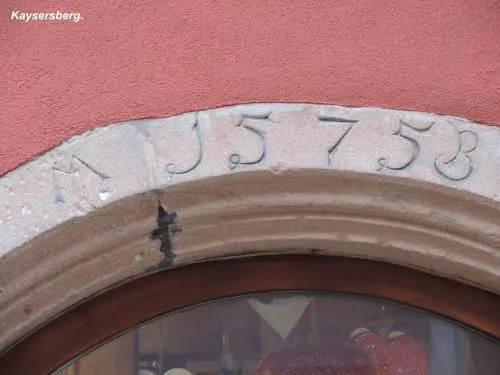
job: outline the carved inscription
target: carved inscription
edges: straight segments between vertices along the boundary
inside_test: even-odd
[[[468,130],[458,131],[454,125],[450,125],[455,129],[457,136],[456,151],[449,153],[443,153],[436,158],[434,163],[436,171],[444,177],[453,181],[461,181],[467,179],[472,174],[474,167],[473,160],[469,154],[476,149],[478,144],[478,137],[476,133]]]
[[[391,163],[389,159],[385,157],[380,158],[378,161],[378,166],[377,170],[380,171],[386,168],[393,170],[403,170],[407,168],[413,164],[417,159],[420,154],[421,150],[420,146],[417,140],[411,134],[404,132],[408,129],[418,132],[422,133],[428,131],[433,127],[435,123],[433,122],[429,125],[423,128],[419,128],[411,125],[400,119],[399,123],[399,127],[392,135],[400,138],[406,142],[411,146],[412,151],[410,156],[407,161],[398,165]]]
[[[109,194],[108,181],[110,180],[110,176],[106,174],[99,171],[95,168],[78,157],[77,156],[73,156],[74,159],[84,166],[90,171],[100,178],[100,183],[99,196],[101,200],[106,200]]]
[[[422,135],[432,136],[426,142],[447,133],[446,141],[441,143],[445,148],[436,155],[430,167],[440,176],[450,181],[463,181],[470,177],[475,167],[473,153],[477,148],[479,141],[478,134],[470,130],[460,130],[452,121],[413,123],[407,120],[397,119],[397,129],[389,135],[397,142],[393,144],[377,143],[377,152],[383,146],[382,156],[374,160],[378,172],[386,170],[398,171],[409,170],[422,155]],[[291,123],[283,124],[275,128],[276,120],[271,118],[272,111],[258,114],[241,113],[237,123],[233,126],[243,128],[249,138],[257,139],[260,151],[253,155],[247,155],[242,151],[235,151],[228,156],[227,162],[230,169],[234,170],[242,166],[257,165],[265,159],[277,136],[282,131],[288,134],[305,134],[294,131],[299,127],[304,132],[304,121],[298,117],[303,116],[310,121],[311,113],[297,113],[297,119],[292,118]],[[108,183],[110,176],[98,170],[75,154],[61,159],[60,164],[51,165],[53,182],[55,189],[55,203],[65,203],[64,188],[61,179],[79,172],[84,168],[99,179],[99,198],[104,202],[109,195]],[[330,143],[327,138],[336,137],[325,151],[327,167],[331,168],[335,157],[338,158],[344,145],[356,142],[357,137],[352,137],[352,131],[361,120],[332,115],[320,115],[314,114],[313,118],[322,125],[339,127],[340,133],[336,131],[325,136],[323,148]],[[197,115],[190,129],[197,142],[197,156],[195,161],[186,166],[181,167],[176,163],[165,164],[164,171],[169,179],[177,175],[187,174],[199,167],[204,157],[204,140]],[[273,124],[272,130],[267,133],[259,125]],[[224,130],[231,134],[235,127],[228,127]],[[381,130],[369,134],[384,136]],[[318,131],[315,126],[311,126],[309,132]],[[455,134],[454,139],[450,139],[450,134]],[[378,127],[375,122],[370,127]],[[268,137],[273,140],[269,145]],[[393,151],[398,147],[398,153]]]
[[[196,119],[192,127],[192,131],[196,138],[198,143],[198,155],[197,159],[194,164],[184,169],[179,169],[177,165],[173,163],[166,164],[165,170],[168,176],[171,178],[176,175],[186,174],[192,171],[199,166],[203,158],[203,143],[202,136],[199,125],[198,119]]]
[[[236,152],[232,153],[229,157],[229,168],[234,169],[241,165],[254,165],[259,163],[264,160],[266,156],[267,148],[267,143],[265,135],[265,132],[255,127],[248,125],[248,120],[257,120],[268,121],[272,122],[270,119],[271,112],[262,115],[242,114],[240,119],[236,126],[245,128],[250,132],[256,135],[260,141],[261,145],[261,151],[258,157],[254,159],[244,159],[240,153]]]
[[[55,193],[54,202],[58,204],[63,203],[65,203],[61,186],[58,175],[61,173],[69,175],[71,174],[71,172],[67,172],[56,167],[52,167],[52,179]]]
[[[318,116],[318,120],[327,124],[336,124],[340,123],[343,124],[347,124],[347,128],[345,132],[341,136],[327,151],[328,155],[327,160],[327,166],[329,167],[332,165],[334,156],[338,149],[341,145],[344,140],[348,135],[358,121],[359,120],[354,120],[335,117],[327,116]]]
[[[466,179],[472,174],[474,167],[473,160],[470,153],[476,149],[478,144],[478,137],[475,132],[467,130],[459,131],[456,126],[450,123],[456,135],[456,142],[447,142],[447,147],[451,144],[452,150],[441,154],[434,159],[434,169],[443,177],[452,181],[461,181]],[[403,170],[411,166],[417,159],[422,151],[418,139],[409,133],[405,133],[406,130],[411,130],[418,133],[424,133],[431,130],[436,124],[433,122],[423,128],[408,124],[408,123],[400,119],[400,125],[397,131],[392,134],[403,139],[411,145],[412,151],[408,161],[400,164],[392,164],[385,156],[378,160],[378,172],[384,169],[399,170]]]
[[[478,140],[477,134],[468,130],[458,131],[454,125],[451,125],[457,134],[456,143],[449,152],[444,152],[435,158],[434,169],[442,176],[452,181],[461,181],[469,177],[473,171],[474,163],[470,153],[477,148]],[[411,124],[403,119],[399,119],[397,129],[390,135],[400,140],[402,145],[410,150],[408,156],[403,162],[391,157],[390,153],[386,156],[380,157],[377,161],[377,171],[389,170],[400,171],[410,168],[419,157],[422,151],[419,141],[419,134],[423,134],[428,132],[438,125],[434,121],[421,126]],[[266,121],[274,123],[270,118],[271,112],[263,114],[248,114],[242,113],[236,127],[242,127],[259,140],[261,147],[260,153],[254,157],[248,157],[242,156],[241,152],[234,152],[228,156],[229,168],[233,170],[243,165],[255,165],[263,161],[266,157],[268,145],[265,132],[249,122],[254,121]],[[327,150],[327,166],[331,167],[335,156],[343,144],[348,141],[349,135],[359,120],[323,115],[317,117],[320,123],[330,125],[340,125],[346,127],[341,135]],[[202,136],[197,119],[191,129],[197,138],[199,145],[198,157],[195,163],[190,167],[180,170],[172,163],[168,164],[165,169],[169,176],[188,173],[198,167],[203,157],[203,143]]]
[[[319,105],[303,103],[257,103],[184,114],[168,118],[126,121],[81,134],[1,178],[0,196],[7,204],[0,208],[0,233],[6,233],[1,249],[16,248],[44,228],[51,228],[70,217],[83,216],[106,204],[137,194],[164,194],[164,189],[174,184],[204,179],[208,185],[212,178],[227,177],[227,184],[236,181],[229,174],[259,169],[265,180],[287,178],[295,173],[302,178],[300,184],[316,184],[316,176],[331,174],[331,184],[316,187],[320,189],[338,189],[333,184],[344,184],[343,176],[360,174],[360,181],[370,174],[377,183],[398,176],[410,181],[423,182],[457,191],[469,192],[500,203],[500,177],[497,172],[500,159],[500,128],[478,124],[459,118],[428,113],[376,108],[351,108],[333,105]],[[13,224],[30,222],[41,221],[41,225],[17,235],[18,226]],[[258,178],[258,172],[248,178]]]
[[[55,203],[65,203],[62,186],[60,179],[63,175],[69,176],[78,172],[80,168],[77,166],[80,165],[99,178],[100,182],[99,193],[99,198],[104,201],[109,197],[110,191],[109,193],[108,182],[111,178],[111,177],[95,168],[77,156],[73,154],[69,160],[69,164],[67,169],[54,165],[51,166],[52,170],[52,176],[55,193]]]

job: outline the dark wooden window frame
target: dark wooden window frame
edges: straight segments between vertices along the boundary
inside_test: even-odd
[[[104,341],[143,322],[172,311],[216,299],[252,293],[290,290],[351,293],[385,299],[435,313],[475,329],[494,338],[500,337],[500,296],[464,284],[411,269],[385,263],[349,258],[296,255],[270,256],[215,261],[190,265],[155,273],[121,284],[82,303],[38,329],[0,357],[0,374],[48,374],[63,364]]]

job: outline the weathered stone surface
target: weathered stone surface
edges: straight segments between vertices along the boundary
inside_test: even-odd
[[[325,105],[293,104],[254,104],[190,113],[166,119],[131,121],[98,129],[74,138],[37,159],[0,178],[0,254],[5,254],[40,234],[72,218],[85,215],[97,208],[131,195],[202,178],[254,170],[270,170],[276,173],[286,170],[307,169],[330,169],[390,175],[429,182],[500,201],[500,129],[469,122],[463,119],[430,114],[371,108],[349,108]]]
[[[0,351],[54,316],[110,286],[155,270],[218,258],[277,253],[310,253],[359,257],[404,265],[459,280],[500,294],[500,183],[497,171],[500,159],[500,129],[449,117],[403,111],[302,104],[258,104],[215,109],[163,119],[132,121],[108,126],[74,138],[0,179],[0,323]],[[174,220],[165,227],[157,223],[163,207]]]

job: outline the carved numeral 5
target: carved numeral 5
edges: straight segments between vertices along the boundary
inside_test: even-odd
[[[378,163],[379,167],[376,169],[379,171],[385,169],[385,168],[393,170],[402,170],[408,167],[417,159],[420,154],[420,146],[416,139],[409,135],[403,133],[406,127],[415,131],[421,133],[428,131],[434,126],[435,122],[433,122],[425,128],[418,128],[410,125],[402,120],[400,120],[400,125],[397,131],[392,134],[394,136],[400,137],[406,142],[410,144],[412,149],[412,154],[408,161],[399,165],[390,165],[389,160],[385,157],[378,159]]]
[[[255,165],[261,162],[266,156],[267,148],[267,144],[264,131],[258,129],[247,124],[247,120],[260,120],[274,122],[269,119],[271,114],[270,112],[263,115],[242,114],[239,123],[235,126],[240,126],[244,128],[250,132],[254,134],[260,139],[261,145],[261,152],[259,156],[253,160],[244,160],[240,154],[236,152],[232,153],[229,157],[229,168],[234,169],[241,165]]]

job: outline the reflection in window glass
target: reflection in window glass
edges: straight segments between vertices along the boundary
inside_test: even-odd
[[[333,294],[278,293],[247,296],[214,302],[167,315],[160,319],[148,323],[103,345],[60,370],[57,375],[497,375],[500,371],[500,347],[488,338],[435,317],[403,306],[364,297]]]

